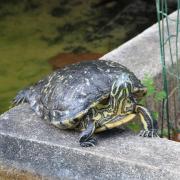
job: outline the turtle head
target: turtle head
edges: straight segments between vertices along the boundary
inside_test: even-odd
[[[128,75],[129,79],[129,83],[130,81],[132,85],[131,91],[133,95],[133,97],[137,99],[138,100],[139,100],[144,97],[147,93],[147,89],[141,82],[134,74],[130,74]]]
[[[141,85],[135,86],[133,88],[132,93],[134,98],[138,100],[142,99],[147,93],[147,89],[143,84],[139,84]]]
[[[135,88],[132,94],[133,94],[133,97],[137,98],[135,99],[140,99],[144,97],[147,93],[147,88],[145,87],[141,87],[143,88]]]
[[[133,74],[129,73],[124,73],[114,82],[115,86],[112,87],[120,88],[123,83],[126,87],[127,85],[127,89],[129,89],[129,90],[132,94],[135,99],[139,100],[146,95],[147,91],[147,89],[136,76],[132,73]],[[116,91],[117,93],[117,88]]]

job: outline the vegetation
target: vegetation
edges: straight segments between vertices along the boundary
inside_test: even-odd
[[[148,75],[145,75],[145,78],[143,79],[143,83],[147,88],[147,93],[146,98],[150,97],[154,102],[158,103],[163,101],[163,100],[166,96],[166,92],[163,90],[158,90],[155,86],[155,85],[154,81],[152,77]],[[158,119],[159,115],[157,111],[153,111],[154,118],[157,119]],[[140,102],[143,104],[145,104],[145,99]]]
[[[157,103],[163,102],[162,101],[166,96],[166,92],[162,90],[158,90],[155,85],[153,78],[149,75],[145,75],[144,79],[142,80],[143,84],[147,87],[147,93],[146,98],[142,99],[140,102],[140,104],[145,105],[147,106],[146,102],[148,98],[150,98],[152,102],[153,101]],[[137,132],[141,129],[141,124],[136,122],[133,122],[129,124],[128,127],[129,128],[134,131]],[[157,111],[155,111],[155,108],[152,112],[152,114],[154,117],[154,119],[158,120],[159,115]]]

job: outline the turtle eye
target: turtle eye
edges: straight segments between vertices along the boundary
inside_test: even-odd
[[[133,87],[132,90],[133,93],[136,93],[140,90],[136,87]]]

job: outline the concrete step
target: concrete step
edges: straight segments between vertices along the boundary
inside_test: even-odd
[[[29,172],[48,179],[116,179],[121,180],[138,179],[155,180],[168,179],[175,180],[180,178],[180,163],[179,159],[180,149],[180,143],[178,143],[164,139],[158,138],[144,138],[120,129],[114,129],[110,131],[104,132],[97,135],[98,140],[98,144],[96,147],[84,148],[80,147],[78,142],[79,132],[60,130],[50,125],[36,116],[35,114],[30,108],[28,104],[23,104],[12,109],[0,116],[0,164]]]

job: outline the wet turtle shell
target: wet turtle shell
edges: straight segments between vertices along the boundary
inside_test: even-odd
[[[130,71],[125,67],[118,63],[110,61],[100,60],[95,60],[93,61],[88,61],[70,65],[58,70],[54,72],[25,91],[27,97],[27,91],[28,93],[28,100],[32,107],[36,112],[38,114],[47,116],[47,112],[46,114],[45,111],[58,110],[58,116],[60,121],[76,118],[81,115],[81,116],[86,113],[93,103],[101,100],[109,94],[111,89],[112,83],[125,73],[129,75],[129,77],[132,82],[133,86],[139,89],[144,87],[141,83],[139,79]],[[16,100],[20,99],[17,95]],[[22,92],[18,93],[22,96]]]
[[[148,109],[138,104],[137,99],[143,97],[146,93],[146,89],[135,75],[125,67],[118,63],[110,61],[100,60],[94,60],[70,65],[56,71],[41,80],[34,85],[19,92],[13,102],[16,105],[23,102],[28,102],[37,115],[41,116],[42,118],[50,120],[51,124],[64,129],[77,129],[83,131],[79,141],[81,146],[90,146],[95,145],[96,140],[92,136],[98,127],[97,132],[103,131],[107,129],[112,128],[132,120],[135,114],[139,115],[144,127],[144,129],[141,134],[143,136],[147,136],[152,137],[157,136],[157,121],[154,121],[150,112]],[[128,108],[129,110],[124,111],[124,108]]]

